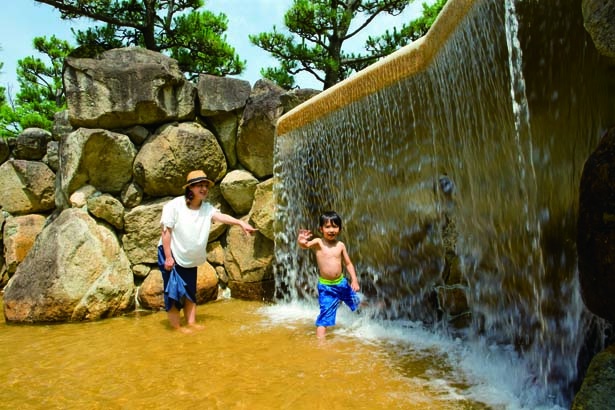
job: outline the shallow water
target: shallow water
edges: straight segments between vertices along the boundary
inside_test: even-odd
[[[196,319],[207,328],[187,335],[168,329],[165,312],[139,314],[89,323],[42,325],[19,325],[0,323],[0,407],[26,409],[124,409],[141,408],[164,409],[176,408],[235,409],[471,409],[502,408],[507,406],[490,407],[463,395],[467,387],[441,353],[404,344],[384,342],[368,337],[361,337],[358,317],[342,318],[343,324],[332,330],[323,342],[315,339],[312,315],[317,312],[312,307],[302,308],[297,315],[292,306],[274,306],[230,299],[199,306]]]

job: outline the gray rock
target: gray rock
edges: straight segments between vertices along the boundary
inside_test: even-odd
[[[7,322],[44,322],[93,320],[120,315],[134,308],[134,290],[133,277],[129,262],[112,230],[105,226],[97,223],[84,210],[72,208],[64,211],[40,233],[30,251],[6,286],[4,294],[4,311]]]
[[[182,121],[194,119],[196,90],[195,86],[186,80],[176,61],[160,53],[136,47],[107,50],[94,58],[81,58],[69,57],[65,58],[64,82],[70,121],[73,127],[81,127],[115,129],[136,125],[155,124],[177,120]]]

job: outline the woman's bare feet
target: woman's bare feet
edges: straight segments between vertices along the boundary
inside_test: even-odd
[[[188,324],[189,328],[195,330],[201,330],[205,329],[205,326],[197,323],[191,323],[193,324]]]
[[[189,334],[193,333],[193,330],[187,327],[178,327],[174,329],[181,333],[185,334]]]

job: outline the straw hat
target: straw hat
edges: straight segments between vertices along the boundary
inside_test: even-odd
[[[208,188],[210,188],[214,186],[214,182],[208,179],[206,174],[201,170],[196,170],[189,172],[186,178],[186,184],[181,187],[184,189],[189,186],[200,182],[205,182],[208,184]]]

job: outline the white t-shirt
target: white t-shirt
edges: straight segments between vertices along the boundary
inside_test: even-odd
[[[212,205],[206,202],[202,202],[201,207],[197,210],[190,209],[186,204],[184,195],[173,199],[163,206],[161,221],[161,226],[172,229],[171,236],[171,252],[176,263],[183,267],[194,267],[203,264],[206,260],[206,250],[211,224],[211,220],[214,213],[220,211]],[[158,245],[162,244],[161,238]]]

